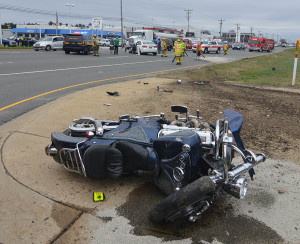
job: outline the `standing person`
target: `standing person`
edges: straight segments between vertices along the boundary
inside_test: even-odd
[[[166,51],[167,53],[167,47],[166,42],[164,37],[161,43],[161,57],[164,57],[162,56],[167,57]]]
[[[224,55],[227,55],[227,51],[229,47],[228,46],[227,42],[225,42],[223,46]]]
[[[110,40],[110,54],[113,54],[114,48],[114,41],[112,37]]]
[[[119,40],[117,36],[114,41],[114,54],[117,54],[118,56],[118,54]]]
[[[159,55],[161,52],[161,39],[159,36],[157,39],[157,45],[158,49],[157,47],[158,53]]]
[[[200,60],[200,56],[202,55],[202,42],[199,42],[196,47],[196,56],[195,60]]]
[[[177,42],[174,43],[174,47],[173,47],[175,58],[176,56],[176,65],[181,65],[181,60],[183,48],[180,38],[179,40],[178,38]]]
[[[182,43],[182,56],[185,56],[186,48],[186,42],[184,41],[180,42]]]
[[[96,40],[97,35],[95,34],[93,37],[92,42],[93,52],[93,56],[99,56],[98,51],[99,48],[97,38]]]

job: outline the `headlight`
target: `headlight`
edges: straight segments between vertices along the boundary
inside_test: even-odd
[[[40,46],[46,46],[46,44],[45,43],[41,43]]]

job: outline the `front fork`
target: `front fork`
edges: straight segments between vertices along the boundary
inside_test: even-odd
[[[216,148],[215,155],[215,159],[217,160],[221,159],[223,163],[223,169],[224,167],[223,175],[223,179],[224,183],[228,183],[228,170],[230,166],[232,158],[232,154],[233,138],[232,136],[229,136],[229,124],[227,118],[220,120],[218,120],[216,124],[215,143],[215,150]],[[221,139],[220,137],[220,123],[223,122],[223,134]],[[221,157],[219,156],[220,146],[222,151],[222,155]]]

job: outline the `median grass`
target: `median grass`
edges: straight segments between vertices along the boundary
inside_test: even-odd
[[[238,83],[258,85],[283,86],[290,86],[292,83],[292,77],[293,73],[295,49],[288,49],[283,52],[270,54],[251,58],[247,58],[234,62],[210,66],[202,68],[179,72],[165,74],[161,77],[181,79],[187,79],[195,81],[228,81]],[[296,86],[300,86],[300,68],[298,67],[296,79]],[[230,56],[230,50],[228,55]]]
[[[18,47],[14,46],[16,47],[0,47],[0,50],[13,50],[28,49],[33,49],[33,47],[32,46],[28,47],[24,47],[22,46]]]

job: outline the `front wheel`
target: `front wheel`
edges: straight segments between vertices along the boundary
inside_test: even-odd
[[[47,45],[45,48],[46,51],[50,51],[51,50],[51,46]]]
[[[196,213],[202,210],[210,204],[208,204],[213,198],[213,194],[215,191],[215,186],[209,177],[205,176],[191,183],[178,191],[170,195],[155,205],[148,213],[148,218],[153,222],[158,223],[171,221],[171,222],[179,218],[187,217]]]

